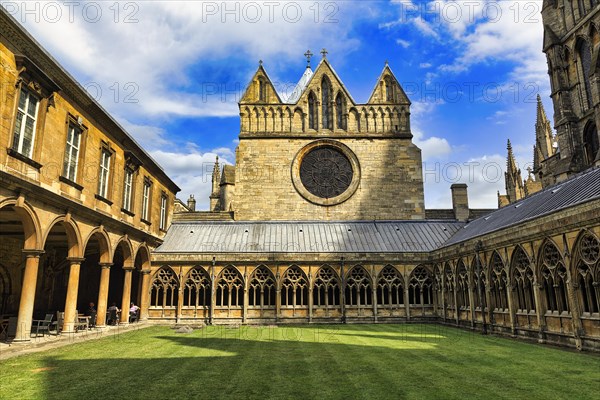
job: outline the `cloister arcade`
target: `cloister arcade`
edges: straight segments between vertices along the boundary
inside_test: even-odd
[[[0,202],[0,218],[2,241],[0,267],[0,314],[17,316],[16,341],[29,340],[32,320],[43,318],[45,314],[53,314],[56,322],[57,312],[64,312],[64,322],[61,328],[64,332],[73,332],[76,317],[87,310],[90,302],[96,303],[97,311],[95,325],[101,327],[106,325],[107,304],[116,303],[120,309],[128,310],[131,300],[143,306],[149,296],[143,296],[142,284],[149,285],[150,260],[150,250],[144,242],[135,240],[107,226],[92,223],[69,213],[61,214],[57,211],[33,206],[21,196],[17,198],[8,198]],[[121,314],[121,323],[128,323],[128,311]],[[141,318],[146,318],[148,313],[142,312]]]

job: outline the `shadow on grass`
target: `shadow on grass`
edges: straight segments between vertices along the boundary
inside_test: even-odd
[[[515,347],[485,343],[477,337],[461,340],[462,331],[445,329],[446,337],[419,337],[419,332],[434,333],[440,330],[436,328],[407,328],[400,325],[350,326],[257,328],[245,327],[237,329],[213,327],[183,335],[166,328],[152,328],[152,333],[123,341],[107,342],[105,357],[84,360],[80,354],[44,358],[44,397],[48,399],[113,399],[262,398],[342,399],[369,398],[518,398],[568,397],[591,398],[595,390],[589,368],[600,367],[598,362],[586,365],[577,363],[564,354],[546,353],[542,347],[519,355],[520,344]],[[567,381],[555,379],[552,371],[563,370]],[[471,351],[474,345],[486,348],[486,352]],[[574,393],[572,386],[579,387],[580,393]]]

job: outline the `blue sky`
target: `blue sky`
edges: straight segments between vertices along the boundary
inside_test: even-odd
[[[198,1],[70,2],[1,3],[144,147],[183,189],[178,197],[184,200],[193,192],[201,209],[207,207],[210,188],[210,173],[216,154],[226,163],[234,164],[239,122],[237,102],[261,60],[279,91],[289,93],[304,71],[306,63],[303,53],[310,48],[315,55],[312,65],[317,65],[322,47],[328,49],[328,58],[356,101],[366,103],[386,60],[412,101],[411,119],[415,143],[423,150],[426,205],[429,209],[451,207],[449,186],[460,181],[469,185],[471,207],[496,207],[496,190],[503,191],[506,141],[510,137],[523,174],[532,157],[537,94],[541,95],[547,111],[551,112],[547,68],[542,49],[541,1],[508,1],[476,0],[454,1],[379,0],[373,1],[220,2]]]

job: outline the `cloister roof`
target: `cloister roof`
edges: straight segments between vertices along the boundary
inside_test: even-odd
[[[162,245],[154,253],[262,253],[266,252],[283,253],[389,253],[428,252],[437,248],[445,242],[462,227],[463,223],[452,221],[372,221],[316,222],[294,221],[272,222],[260,221],[254,222],[221,221],[217,222],[176,222],[171,225]]]

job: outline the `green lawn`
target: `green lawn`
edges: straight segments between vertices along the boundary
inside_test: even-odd
[[[451,328],[429,325],[332,325],[328,326],[262,327],[242,327],[238,329],[211,327],[181,335],[166,327],[152,327],[0,362],[0,399],[153,399],[222,398],[245,399],[251,398],[348,399],[445,399],[456,398],[591,399],[600,398],[600,357],[506,339],[490,337]]]

